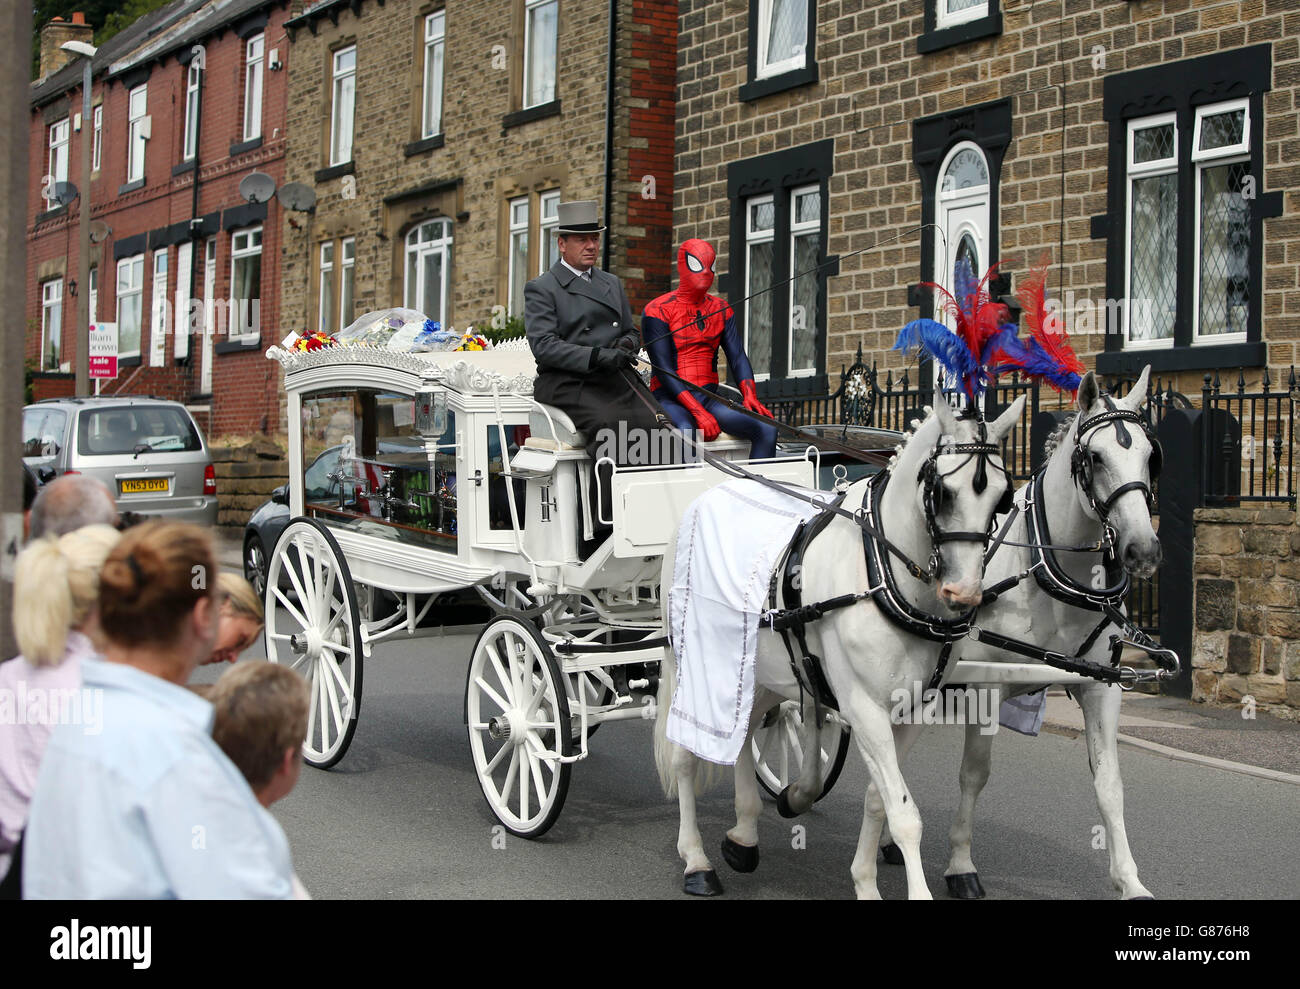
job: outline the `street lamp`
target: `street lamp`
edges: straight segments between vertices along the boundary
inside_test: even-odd
[[[91,166],[91,144],[93,140],[92,110],[91,105],[92,59],[97,49],[89,44],[75,40],[62,43],[61,49],[83,59],[83,92],[81,122],[81,168],[82,186],[79,221],[79,270],[78,281],[83,285],[89,284],[89,274]],[[90,314],[89,309],[89,292],[77,296],[77,351],[75,369],[75,396],[82,397],[90,395],[88,362]]]

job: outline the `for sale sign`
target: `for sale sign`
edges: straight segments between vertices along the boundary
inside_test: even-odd
[[[115,379],[118,375],[118,328],[116,323],[92,323],[89,328],[89,378]]]

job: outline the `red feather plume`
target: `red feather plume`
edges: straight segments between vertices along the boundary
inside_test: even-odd
[[[1049,310],[1045,301],[1045,284],[1050,258],[1045,252],[1039,263],[1021,283],[1017,293],[1031,335],[1045,353],[1064,371],[1082,375],[1086,369],[1070,344],[1064,321],[1059,313]]]

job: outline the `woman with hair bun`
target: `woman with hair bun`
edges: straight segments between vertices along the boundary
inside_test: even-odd
[[[44,537],[28,545],[16,560],[12,626],[22,655],[0,665],[0,796],[0,876],[6,875],[26,819],[43,754],[56,718],[75,715],[88,728],[98,712],[81,702],[81,661],[96,656],[98,631],[97,610],[100,568],[120,536],[110,525],[90,525],[59,537]],[[10,883],[16,893],[16,874]]]
[[[244,778],[211,738],[213,705],[184,687],[195,668],[212,653],[218,627],[217,566],[210,536],[194,525],[156,521],[126,531],[106,560],[100,579],[99,620],[104,635],[103,660],[82,660],[83,685],[102,694],[102,732],[93,738],[71,725],[58,725],[50,740],[32,801],[25,840],[24,891],[29,898],[292,898],[292,870],[287,839],[275,819],[260,806]]]

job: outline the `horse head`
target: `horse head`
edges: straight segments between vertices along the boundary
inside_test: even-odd
[[[1026,396],[1021,396],[991,424],[976,416],[959,416],[943,401],[938,402],[932,416],[921,427],[909,446],[916,469],[915,507],[925,523],[930,544],[930,574],[940,600],[953,612],[967,611],[981,602],[985,551],[998,513],[1010,510],[1011,480],[999,456],[1000,442],[1014,427],[1023,412]]]
[[[1080,509],[1086,516],[1114,530],[1117,556],[1128,574],[1148,578],[1161,563],[1162,551],[1151,521],[1152,494],[1151,487],[1160,471],[1162,452],[1141,411],[1146,402],[1150,365],[1146,366],[1129,394],[1119,399],[1104,393],[1092,371],[1084,376],[1077,394],[1078,414],[1072,431],[1071,472]]]

